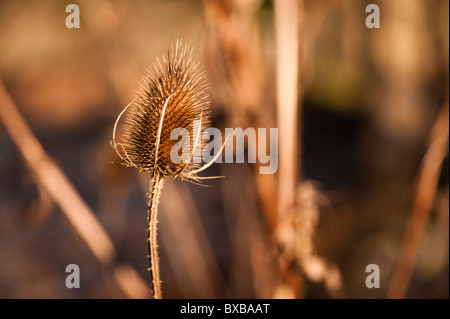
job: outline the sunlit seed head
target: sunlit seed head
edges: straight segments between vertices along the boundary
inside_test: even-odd
[[[135,99],[124,115],[123,133],[120,139],[120,147],[116,148],[126,165],[135,167],[142,171],[185,179],[193,178],[192,172],[198,168],[201,163],[193,163],[194,147],[199,127],[194,127],[193,123],[201,123],[201,133],[210,126],[210,98],[208,92],[208,83],[203,69],[199,62],[193,57],[191,47],[178,41],[169,50],[167,56],[163,58],[162,62],[158,59],[152,68],[148,69],[144,75]],[[174,163],[171,159],[170,154],[172,147],[179,141],[170,139],[171,131],[177,128],[186,129],[189,133],[190,138],[189,142],[190,156],[189,162]],[[207,141],[200,140],[197,146],[203,148]]]

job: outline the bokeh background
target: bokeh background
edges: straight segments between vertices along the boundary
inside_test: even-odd
[[[203,175],[225,175],[223,179],[207,181],[207,188],[176,180],[166,182],[160,205],[159,242],[164,298],[261,298],[284,297],[321,298],[386,298],[404,242],[417,194],[417,190],[434,123],[448,103],[449,7],[448,0],[321,1],[304,0],[301,11],[298,122],[298,201],[291,214],[277,214],[277,176],[259,176],[256,164],[214,164]],[[151,278],[148,269],[146,236],[148,177],[118,165],[119,159],[110,146],[114,121],[123,108],[132,100],[143,72],[179,38],[193,44],[211,83],[213,127],[277,127],[275,7],[272,1],[253,0],[51,1],[0,1],[0,79],[17,108],[48,155],[58,165],[110,237],[116,251],[110,261],[99,260],[34,173],[30,169],[1,120],[0,129],[0,298],[104,298],[149,297]],[[449,187],[448,152],[445,148],[435,187],[429,184],[425,189],[433,191],[429,213],[421,224],[420,244],[406,294],[407,298],[449,298]],[[380,5],[381,29],[367,29],[365,6],[371,2]],[[78,3],[81,15],[81,28],[68,30],[65,25],[67,4]],[[74,263],[81,268],[81,288],[67,290],[65,266]],[[365,287],[367,264],[378,264],[381,278],[379,290]],[[278,237],[295,240],[297,254],[289,255],[290,247]],[[277,234],[284,224],[291,237]],[[448,135],[448,117],[443,123]],[[0,108],[6,107],[2,98]]]

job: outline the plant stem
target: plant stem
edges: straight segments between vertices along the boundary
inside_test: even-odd
[[[0,121],[18,149],[37,182],[60,208],[61,213],[66,217],[73,227],[68,228],[80,236],[90,250],[102,265],[104,270],[113,273],[113,277],[124,294],[130,298],[147,298],[149,294],[148,287],[133,267],[127,264],[118,265],[115,260],[117,255],[114,245],[109,235],[86,203],[62,170],[51,158],[33,133],[0,79]]]
[[[160,194],[163,186],[163,177],[157,173],[154,174],[150,183],[149,207],[148,210],[148,246],[150,261],[150,265],[152,273],[154,299],[162,299],[162,295],[160,275],[159,262],[158,250],[157,235],[157,224],[158,206]]]
[[[447,87],[446,98],[432,128],[430,135],[430,144],[424,156],[421,169],[419,175],[417,189],[402,245],[400,250],[396,267],[393,274],[387,294],[387,298],[392,299],[401,299],[405,298],[421,242],[429,216],[432,210],[436,195],[442,165],[448,151],[449,129],[448,119],[449,113],[449,95]]]
[[[279,218],[285,217],[289,210],[294,204],[296,196],[296,189],[298,182],[298,167],[301,167],[301,142],[298,118],[300,113],[299,108],[299,98],[299,75],[301,71],[302,47],[301,47],[303,35],[301,30],[302,22],[301,14],[303,1],[293,0],[281,0],[275,2],[276,59],[277,119],[277,126],[279,129],[279,169],[278,194]]]

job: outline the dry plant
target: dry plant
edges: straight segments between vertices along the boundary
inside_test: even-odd
[[[208,93],[208,85],[204,71],[199,62],[194,59],[191,48],[179,41],[169,49],[167,57],[163,57],[163,61],[158,60],[145,74],[139,90],[135,98],[119,115],[114,126],[112,146],[127,167],[135,167],[141,172],[146,172],[152,175],[150,186],[148,209],[148,245],[155,300],[162,298],[157,239],[157,224],[158,204],[165,177],[179,178],[200,185],[201,180],[210,178],[196,175],[211,165],[216,158],[200,168],[201,162],[198,158],[206,143],[201,137],[202,132],[209,127],[209,113],[210,99]],[[174,129],[185,129],[189,135],[188,139],[183,138],[183,146],[189,149],[189,158],[184,158],[179,164],[171,160],[171,149],[178,142],[170,138]],[[116,132],[118,123],[125,113],[125,121],[120,143],[116,142]]]
[[[401,299],[405,297],[423,234],[436,197],[437,188],[442,165],[448,153],[449,129],[449,93],[447,84],[446,96],[440,111],[431,130],[428,148],[423,158],[422,164],[418,178],[416,196],[415,196],[401,248],[387,294],[387,298],[394,299]]]
[[[319,204],[324,201],[326,201],[326,197],[318,190],[314,182],[310,181],[304,181],[296,188],[296,195],[294,207],[290,209],[286,212],[286,217],[282,219],[279,226],[280,230],[279,234],[281,243],[283,244],[283,256],[281,261],[286,269],[287,274],[301,270],[312,282],[323,283],[330,296],[341,299],[344,295],[344,290],[342,276],[339,269],[336,265],[325,258],[317,254],[315,240],[317,226],[319,222],[320,213]],[[284,285],[280,285],[277,290],[278,296],[283,297],[289,293],[289,288]],[[296,278],[291,275],[286,278]]]
[[[172,199],[162,204],[170,207],[171,214],[167,214],[168,229],[163,234],[162,240],[168,243],[170,248],[167,252],[171,266],[180,264],[180,257],[183,262],[183,269],[192,277],[204,276],[206,264],[212,266],[208,272],[210,279],[201,281],[197,280],[191,280],[198,293],[201,287],[210,287],[206,289],[208,296],[212,292],[211,287],[214,277],[219,287],[223,285],[214,261],[206,240],[200,240],[205,231],[199,221],[199,217],[195,207],[188,204],[191,190],[187,187],[183,188],[183,200],[177,195],[182,184],[172,184],[168,183],[164,185]],[[129,10],[130,3],[113,4],[109,1],[103,1],[96,3],[87,2],[83,5],[87,10],[85,17],[88,30],[87,34],[97,43],[101,43],[103,61],[108,80],[118,101],[123,105],[128,104],[130,90],[134,90],[134,84],[127,80],[140,73],[137,57],[128,50],[120,31],[126,19],[126,14]],[[105,195],[110,191],[117,192],[112,202],[110,197],[103,200],[104,205],[100,206],[107,212],[109,207],[115,207],[116,211],[118,204],[121,208],[125,200],[127,188],[123,183],[115,186],[111,184],[111,180],[105,180],[102,191]],[[179,249],[181,253],[176,252],[180,243],[187,244],[186,240],[193,245],[190,249],[198,252],[198,258],[187,258],[183,249]],[[115,219],[107,219],[111,227],[116,230],[126,227],[120,222],[126,216],[117,214]],[[187,217],[183,214],[189,214],[190,227],[188,229],[172,228],[174,223],[180,224],[180,218]],[[144,183],[145,193],[148,186],[146,177],[141,179]],[[189,241],[189,234],[193,235],[197,240]],[[108,21],[108,23],[98,23],[99,14],[102,21]],[[182,200],[181,205],[177,204]],[[177,275],[182,276],[178,271]],[[170,241],[174,241],[172,246]]]

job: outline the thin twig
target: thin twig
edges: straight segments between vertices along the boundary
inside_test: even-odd
[[[447,89],[446,98],[433,126],[430,136],[430,145],[424,156],[419,178],[416,196],[414,202],[395,270],[387,294],[387,298],[394,299],[400,299],[405,297],[422,237],[435,197],[442,164],[446,156],[448,150],[449,128],[449,107],[448,86]]]

